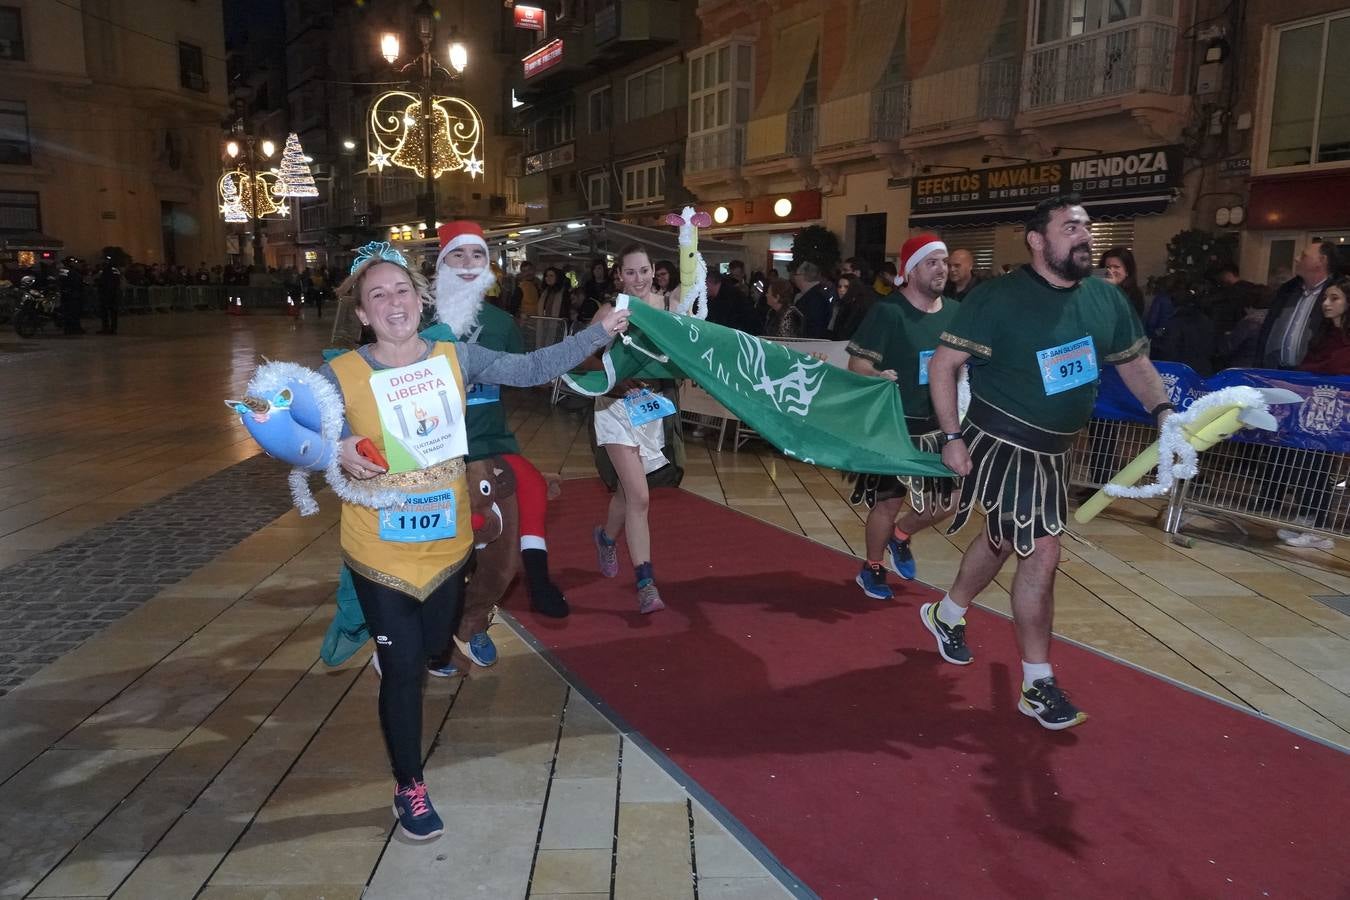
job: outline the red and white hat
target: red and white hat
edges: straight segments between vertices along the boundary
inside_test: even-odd
[[[902,278],[907,276],[923,259],[934,252],[940,251],[947,254],[947,247],[940,237],[931,233],[921,233],[910,238],[902,246],[900,252],[900,273]]]
[[[437,260],[438,267],[447,254],[453,250],[468,245],[477,245],[487,251],[487,244],[481,227],[475,222],[464,220],[459,220],[442,224],[437,230],[440,247]]]

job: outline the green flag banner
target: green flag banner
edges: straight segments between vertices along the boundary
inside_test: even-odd
[[[779,344],[690,316],[674,315],[633,300],[628,337],[604,352],[604,370],[563,376],[575,391],[592,396],[604,395],[623,379],[691,379],[782,453],[811,464],[847,471],[908,476],[951,476],[938,455],[916,451],[907,431],[899,390],[889,381],[853,373]]]

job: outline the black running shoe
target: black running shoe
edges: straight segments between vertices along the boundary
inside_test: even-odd
[[[1029,688],[1024,688],[1019,699],[1018,708],[1023,714],[1034,718],[1045,728],[1052,730],[1061,730],[1073,727],[1087,720],[1087,716],[1070,703],[1067,695],[1058,687],[1054,676],[1035,680]]]
[[[935,638],[940,655],[950,663],[958,665],[969,665],[973,660],[973,656],[965,641],[964,635],[965,629],[964,619],[956,626],[948,626],[937,617],[938,603],[925,603],[920,608],[920,615],[925,626]]]

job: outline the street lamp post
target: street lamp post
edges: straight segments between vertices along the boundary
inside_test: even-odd
[[[242,153],[251,200],[249,207],[251,222],[253,246],[253,265],[263,266],[263,239],[261,231],[261,218],[258,212],[260,203],[256,164],[260,152],[263,159],[269,159],[275,154],[275,145],[271,140],[265,139],[259,141],[245,124],[242,114],[235,122],[231,130],[234,137],[226,144],[226,152],[234,160]]]
[[[417,58],[405,65],[401,71],[406,71],[414,65],[420,67],[420,82],[418,89],[422,126],[424,180],[423,215],[428,235],[435,235],[436,219],[435,174],[433,168],[434,82],[438,71],[452,82],[459,78],[467,66],[467,50],[457,38],[456,31],[452,26],[448,57],[450,64],[449,70],[437,62],[432,48],[435,36],[435,12],[428,0],[421,0],[413,11],[421,51]],[[397,34],[385,33],[381,40],[381,53],[392,66],[399,57],[399,40]]]

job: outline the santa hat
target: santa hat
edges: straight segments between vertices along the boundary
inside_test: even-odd
[[[482,229],[477,223],[465,220],[447,222],[437,229],[440,247],[437,259],[437,267],[442,262],[447,254],[455,249],[469,245],[477,245],[487,251],[487,244]]]
[[[937,235],[930,233],[921,233],[910,238],[902,246],[900,252],[900,273],[902,278],[907,276],[924,258],[936,251],[947,253],[947,248],[945,244]]]

